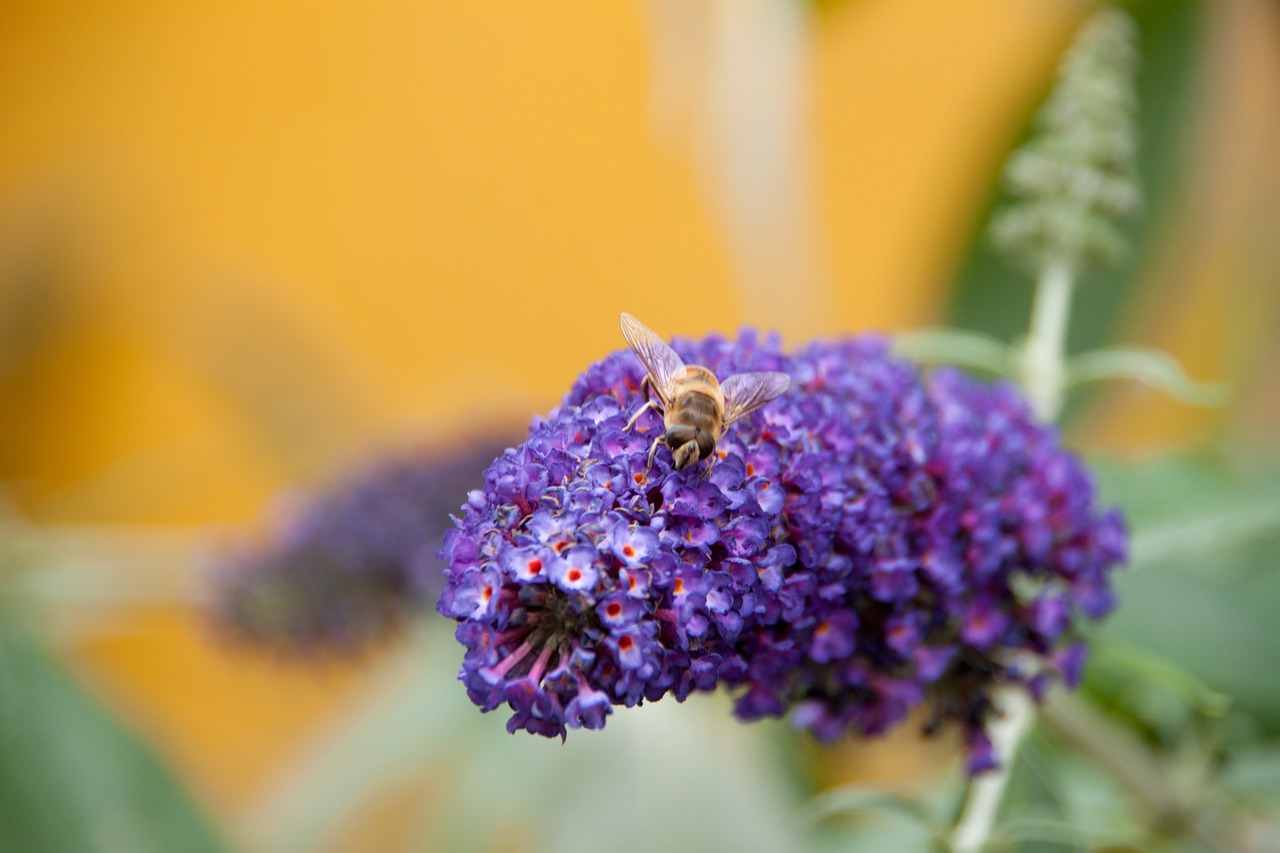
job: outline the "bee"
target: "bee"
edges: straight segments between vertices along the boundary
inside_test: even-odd
[[[665,444],[671,449],[676,469],[682,470],[704,459],[712,459],[703,476],[708,476],[715,461],[715,445],[731,424],[783,394],[790,385],[790,377],[781,372],[756,372],[736,374],[720,382],[711,370],[701,365],[687,365],[670,346],[630,314],[622,313],[620,319],[621,330],[628,344],[643,365],[646,375],[640,387],[646,402],[632,417],[624,429],[630,429],[647,409],[653,408],[663,416],[665,432],[654,441],[647,458],[651,467],[658,445]],[[651,389],[658,400],[649,399]]]

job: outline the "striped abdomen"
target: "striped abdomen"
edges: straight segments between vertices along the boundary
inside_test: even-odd
[[[694,461],[707,458],[713,452],[715,443],[723,433],[725,401],[717,379],[707,368],[696,365],[688,365],[671,382],[670,404],[664,413],[664,422],[667,428],[666,443],[676,450],[682,445],[693,441],[696,446],[696,455],[690,449],[676,455],[678,468],[683,468]]]

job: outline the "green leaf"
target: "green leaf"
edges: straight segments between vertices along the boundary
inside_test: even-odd
[[[1009,375],[1012,357],[1009,347],[994,337],[975,332],[951,328],[937,328],[899,333],[893,337],[893,351],[898,355],[921,363],[941,363],[970,368],[1003,376]]]
[[[928,806],[916,798],[878,788],[859,785],[847,785],[827,791],[813,798],[801,807],[801,817],[811,822],[817,822],[840,814],[857,814],[904,819],[927,829],[933,829],[934,820]]]
[[[1124,844],[1133,840],[1123,833],[1103,831],[1098,827],[1076,822],[1043,817],[1019,817],[1008,820],[995,829],[993,841],[1008,843],[1030,843],[1034,842],[1089,849]]]
[[[1198,712],[1207,716],[1217,717],[1226,713],[1231,704],[1231,697],[1212,689],[1196,676],[1164,657],[1124,642],[1102,640],[1093,645],[1093,666],[1114,670],[1125,679],[1136,678],[1162,687],[1177,695]]]
[[[114,719],[66,673],[46,647],[21,626],[12,609],[0,613],[0,851],[39,851],[49,853],[101,850],[139,851],[217,851],[224,847],[205,817],[182,790],[174,776],[146,745]]]
[[[1104,502],[1122,505],[1131,528],[1130,563],[1133,569],[1148,569],[1178,563],[1193,571],[1219,572],[1236,561],[1211,558],[1259,546],[1280,535],[1280,477],[1276,477],[1277,461],[1264,459],[1238,461],[1203,453],[1164,456],[1137,464],[1118,464],[1095,459],[1093,467]]]
[[[1221,384],[1198,382],[1190,378],[1176,359],[1160,349],[1134,346],[1119,346],[1098,349],[1071,357],[1067,365],[1067,387],[1103,380],[1129,379],[1143,383],[1185,403],[1198,406],[1218,406],[1227,401],[1227,389]]]
[[[1242,463],[1202,454],[1164,457],[1138,465],[1096,465],[1100,488],[1106,502],[1119,500],[1131,524],[1135,570],[1118,572],[1114,581],[1120,605],[1098,631],[1099,639],[1145,649],[1176,664],[1215,691],[1233,696],[1233,709],[1250,717],[1262,732],[1280,733],[1280,681],[1265,674],[1280,670],[1280,632],[1275,631],[1275,614],[1280,611],[1280,578],[1275,557],[1280,547],[1280,479],[1275,476],[1278,461],[1254,456]]]
[[[1222,784],[1225,791],[1257,808],[1275,815],[1280,815],[1280,745],[1271,743],[1241,750],[1231,755],[1222,775]]]
[[[1280,534],[1280,498],[1259,500],[1247,498],[1240,504],[1213,504],[1198,511],[1145,527],[1135,532],[1131,539],[1131,564],[1135,569],[1158,566],[1169,561],[1211,556],[1242,546],[1266,540]],[[1216,566],[1211,560],[1206,566]]]

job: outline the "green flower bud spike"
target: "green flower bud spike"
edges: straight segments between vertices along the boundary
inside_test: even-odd
[[[1052,267],[1062,267],[1077,275],[1089,264],[1113,264],[1122,258],[1127,246],[1115,223],[1136,210],[1142,202],[1134,165],[1137,142],[1135,76],[1138,60],[1136,27],[1125,13],[1107,7],[1086,21],[1059,69],[1057,83],[1037,118],[1037,134],[1012,156],[1005,170],[1006,183],[1017,201],[999,213],[992,227],[994,241],[1006,254],[1023,262],[1035,276]]]

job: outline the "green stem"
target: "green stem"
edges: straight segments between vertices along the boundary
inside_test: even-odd
[[[1038,280],[1032,311],[1031,327],[1020,358],[1020,382],[1037,415],[1045,421],[1055,420],[1060,410],[1066,381],[1065,341],[1075,277],[1070,268],[1061,262],[1045,266]]]
[[[1003,690],[995,699],[1001,716],[988,726],[988,734],[992,740],[993,748],[1001,763],[1000,767],[979,776],[971,783],[962,813],[953,831],[950,845],[955,853],[978,853],[990,837],[1001,801],[1009,779],[1009,771],[1018,746],[1034,719],[1035,710],[1029,697],[1023,689],[1015,686]]]
[[[1037,282],[1029,333],[1020,356],[1019,380],[1037,415],[1045,421],[1053,421],[1060,412],[1066,377],[1066,333],[1074,284],[1073,270],[1065,263],[1052,263],[1043,269]],[[978,853],[990,838],[1019,745],[1035,718],[1035,709],[1024,690],[1014,685],[996,696],[996,707],[1000,716],[989,726],[989,733],[1000,766],[979,776],[971,783],[962,812],[952,833],[951,846],[956,853]]]

